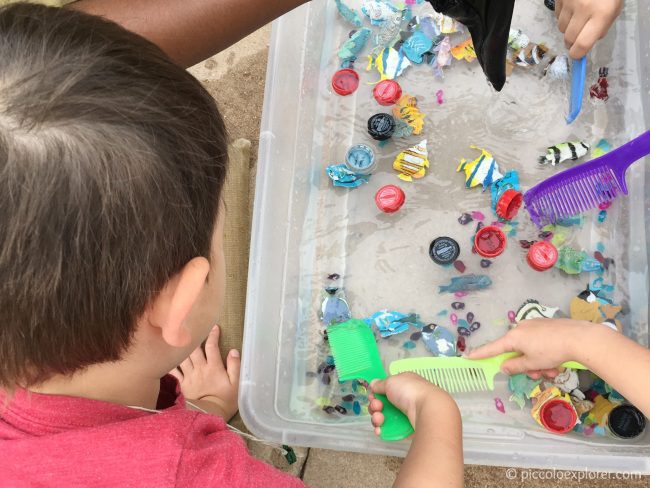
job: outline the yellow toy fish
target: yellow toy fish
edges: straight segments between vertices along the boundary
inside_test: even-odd
[[[465,41],[451,48],[451,53],[454,58],[458,60],[465,59],[465,61],[470,62],[474,61],[477,58],[471,37]]]
[[[424,121],[425,115],[417,107],[417,100],[415,97],[408,95],[403,95],[398,101],[393,108],[393,115],[397,118],[402,120],[413,128],[413,135],[420,135],[424,127]]]
[[[500,172],[496,161],[489,152],[474,145],[470,145],[472,149],[480,150],[482,154],[474,160],[469,162],[465,159],[461,160],[457,168],[457,172],[464,171],[466,176],[466,188],[472,188],[482,184],[484,192],[492,183],[504,177]]]
[[[381,77],[381,80],[394,79],[401,75],[405,69],[409,67],[411,63],[407,57],[403,53],[391,48],[383,48],[374,60],[374,64]],[[368,64],[370,65],[372,61]]]
[[[427,146],[427,140],[423,140],[419,144],[399,153],[393,164],[393,168],[399,172],[398,176],[401,180],[409,182],[414,178],[418,179],[424,176],[429,165]]]

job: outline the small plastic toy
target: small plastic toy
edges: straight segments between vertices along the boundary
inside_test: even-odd
[[[429,249],[429,254],[431,258],[436,264],[443,265],[448,265],[454,262],[458,257],[460,253],[460,245],[452,238],[443,236],[435,239],[431,242]]]
[[[554,166],[566,160],[576,160],[586,155],[590,147],[587,143],[580,141],[574,142],[564,142],[547,148],[547,154],[539,157],[538,162],[541,164],[551,164]]]
[[[453,333],[444,327],[434,324],[429,324],[422,328],[422,338],[426,348],[435,356],[440,356],[453,357],[457,355],[456,346],[456,338]]]
[[[393,105],[402,97],[402,90],[398,82],[394,80],[383,80],[376,84],[373,90],[373,96],[378,103],[383,106],[388,106]]]
[[[536,400],[530,413],[536,421],[550,432],[558,434],[564,434],[572,430],[579,421],[577,413],[567,393],[563,393],[556,387],[552,387],[542,391],[538,385],[530,396]]]
[[[384,113],[379,113],[370,117],[368,121],[368,132],[372,138],[379,141],[383,141],[389,139],[392,135],[395,129],[395,120],[390,114]]]
[[[505,250],[507,238],[501,229],[495,226],[487,226],[482,228],[476,233],[474,241],[474,246],[477,252],[483,257],[492,258],[499,256]]]
[[[338,94],[344,96],[350,95],[352,93],[357,90],[359,83],[359,75],[352,69],[347,68],[345,69],[341,69],[334,73],[331,85],[333,90]]]
[[[356,144],[349,148],[346,154],[346,166],[352,171],[357,174],[362,174],[366,175],[372,173],[376,167],[375,155],[372,149],[368,146],[364,144]]]
[[[489,152],[472,144],[470,147],[481,151],[481,155],[472,161],[467,161],[466,159],[462,159],[459,164],[456,171],[459,172],[464,171],[466,178],[465,188],[472,188],[482,184],[484,192],[492,183],[504,177],[499,171],[499,167],[496,161]]]
[[[391,213],[397,212],[403,205],[405,201],[405,195],[402,189],[395,185],[387,185],[380,188],[375,195],[375,202],[377,206],[382,212]]]
[[[399,153],[393,163],[393,168],[399,172],[398,176],[401,180],[409,182],[414,178],[418,179],[424,176],[429,165],[427,145],[427,140],[424,140],[419,143]]]
[[[450,283],[447,285],[439,286],[439,293],[449,293],[473,291],[484,289],[488,287],[492,284],[492,280],[487,275],[480,275],[470,274],[452,278]]]
[[[529,249],[527,256],[527,261],[531,268],[541,272],[551,269],[556,263],[558,259],[558,252],[556,248],[552,243],[545,241],[536,241]]]
[[[370,175],[357,174],[349,170],[345,164],[340,164],[338,165],[331,165],[326,168],[326,171],[334,186],[338,187],[355,188],[363,184],[368,182]]]

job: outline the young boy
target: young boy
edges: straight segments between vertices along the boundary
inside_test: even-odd
[[[0,348],[0,473],[2,486],[218,486],[241,487],[303,486],[300,482],[249,456],[241,439],[227,430],[225,421],[235,413],[239,375],[239,354],[231,350],[224,365],[218,351],[219,328],[213,327],[223,300],[225,267],[222,245],[225,210],[219,201],[227,166],[227,139],[225,127],[212,98],[197,81],[148,41],[100,18],[69,10],[19,4],[0,9]],[[406,411],[418,431],[399,479],[409,483],[431,469],[424,453],[437,453],[454,486],[462,485],[462,451],[459,413],[451,397],[416,376],[406,375],[375,385]],[[442,430],[433,418],[449,418]],[[374,412],[374,423],[379,425],[382,414]],[[205,352],[198,346],[207,335]]]

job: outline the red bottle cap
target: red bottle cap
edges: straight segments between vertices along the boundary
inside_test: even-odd
[[[380,105],[385,106],[393,105],[399,100],[402,95],[402,89],[397,81],[387,79],[376,84],[373,90],[373,96]]]
[[[516,216],[523,201],[523,197],[522,193],[513,189],[507,189],[500,197],[496,205],[496,212],[499,217],[505,220],[511,220]]]
[[[479,254],[485,257],[493,258],[501,254],[505,250],[507,239],[505,234],[497,226],[487,226],[480,229],[475,235],[474,246]]]
[[[402,189],[395,185],[387,185],[380,188],[375,195],[375,201],[378,208],[385,213],[393,213],[399,210],[405,202],[405,195]]]
[[[549,242],[545,241],[537,241],[529,249],[527,256],[527,261],[530,266],[537,271],[546,271],[554,266],[558,258],[558,252],[555,246]]]
[[[545,428],[551,432],[561,434],[566,433],[573,429],[577,422],[577,413],[569,401],[557,398],[548,401],[541,407],[540,416],[540,421]]]
[[[337,71],[332,78],[332,87],[334,91],[340,95],[345,96],[351,94],[358,88],[359,82],[359,76],[354,70],[345,68]]]

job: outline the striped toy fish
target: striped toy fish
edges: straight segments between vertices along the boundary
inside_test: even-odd
[[[567,142],[548,147],[547,150],[547,154],[539,157],[538,162],[541,164],[549,164],[556,165],[562,162],[570,159],[575,160],[586,155],[590,147],[587,143],[580,141],[576,142]]]
[[[458,60],[465,59],[465,61],[470,62],[474,61],[477,58],[471,37],[465,41],[457,45],[451,49],[451,53],[454,58]]]
[[[481,155],[470,162],[465,159],[461,159],[456,171],[459,172],[464,171],[466,176],[465,188],[472,188],[482,184],[484,192],[492,183],[504,177],[503,176],[496,161],[489,152],[472,144],[470,147],[481,151]]]
[[[418,135],[423,131],[425,114],[420,111],[417,106],[417,99],[405,93],[398,101],[393,108],[393,114],[396,118],[401,120],[408,124],[413,130],[411,134]]]
[[[393,164],[393,168],[399,172],[398,176],[401,180],[409,182],[414,178],[418,179],[424,176],[429,165],[427,146],[427,140],[424,140],[418,144],[399,153]]]
[[[394,79],[401,75],[405,69],[409,67],[412,64],[402,51],[399,52],[392,48],[383,48],[374,61],[375,66],[380,75],[381,80]],[[373,59],[370,56],[369,59]]]

